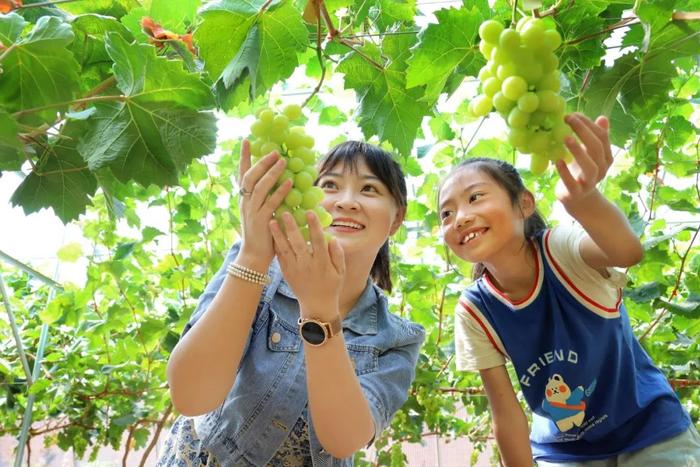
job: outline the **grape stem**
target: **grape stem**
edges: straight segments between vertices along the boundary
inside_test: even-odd
[[[551,16],[555,15],[567,0],[558,0],[553,6],[546,10],[542,12],[538,12],[539,17],[550,16]]]
[[[23,5],[19,6],[16,8],[17,10],[22,9],[35,8],[47,6],[51,6],[63,3],[69,3],[78,1],[82,1],[80,0],[53,0],[55,1],[50,1],[38,3]]]
[[[305,107],[315,95],[319,92],[324,80],[326,72],[326,69],[323,57],[322,41],[321,28],[321,16],[317,15],[317,22],[316,53],[321,69],[321,76],[318,83],[314,89],[308,97],[304,101],[300,107]]]

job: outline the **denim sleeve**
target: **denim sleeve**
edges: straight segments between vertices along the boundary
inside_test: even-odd
[[[229,251],[221,267],[207,286],[205,290],[200,297],[197,305],[187,324],[186,324],[182,333],[181,337],[185,335],[204,314],[209,307],[213,299],[220,289],[227,274],[227,266],[235,260],[240,250],[240,243],[236,242]]]
[[[416,374],[416,367],[420,349],[425,336],[423,328],[417,325],[402,322],[402,335],[407,338],[379,356],[378,371],[359,376],[360,384],[364,394],[368,401],[374,422],[375,433],[368,446],[372,444],[376,438],[390,423],[394,415],[402,406],[408,398],[408,392]]]

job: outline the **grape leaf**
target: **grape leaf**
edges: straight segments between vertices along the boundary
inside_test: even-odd
[[[0,42],[4,47],[8,47],[19,38],[24,27],[27,23],[21,16],[15,13],[9,13],[11,14],[0,15]]]
[[[81,64],[80,81],[82,93],[86,93],[105,80],[111,75],[111,60],[105,49],[105,37],[108,32],[118,33],[128,41],[133,41],[133,36],[123,24],[111,17],[92,14],[84,14],[71,19],[71,23],[75,36],[71,49],[77,61]]]
[[[16,37],[16,29],[23,21],[17,14],[11,14],[4,18],[1,26],[3,41],[7,38],[15,37],[16,42],[3,53],[3,59],[0,65],[3,71],[0,89],[0,105],[10,113],[66,102],[65,105],[53,107],[45,110],[24,115],[18,118],[18,123],[37,124],[55,121],[57,110],[66,109],[78,86],[78,64],[67,47],[75,37],[69,25],[54,17],[41,17],[27,36],[20,38]]]
[[[78,218],[80,214],[84,213],[86,207],[90,202],[90,196],[94,194],[97,186],[96,179],[86,167],[86,163],[76,149],[76,142],[85,130],[85,121],[69,121],[62,130],[61,136],[56,138],[48,145],[40,156],[38,166],[23,181],[13,194],[11,199],[12,205],[21,206],[27,215],[43,208],[52,208],[58,217],[65,223]]]
[[[593,72],[590,85],[584,93],[585,107],[590,114],[610,114],[618,104],[627,113],[631,114],[640,121],[650,121],[668,98],[668,93],[672,87],[671,81],[677,74],[672,62],[675,59],[696,54],[700,47],[700,26],[686,22],[673,22],[666,25],[651,41],[649,49],[645,54],[631,52],[617,60],[612,68],[598,68]]]
[[[205,68],[216,82],[219,102],[230,102],[229,94],[235,94],[237,86],[247,85],[251,99],[269,89],[278,81],[289,77],[298,64],[297,52],[303,52],[309,41],[308,33],[300,14],[290,0],[275,0],[262,11],[264,0],[254,0],[250,2],[232,2],[225,0],[216,0],[205,4],[199,12],[203,20],[195,32],[194,37],[204,61]],[[249,85],[244,78],[244,69],[250,73]]]
[[[143,185],[154,183],[160,185],[177,183],[177,175],[194,158],[212,152],[215,146],[215,119],[212,113],[199,111],[213,106],[213,98],[207,87],[196,74],[185,72],[181,63],[156,56],[153,47],[142,45],[130,45],[118,34],[110,33],[107,38],[107,49],[110,56],[115,62],[113,69],[119,87],[125,95],[117,101],[97,104],[95,115],[88,120],[92,124],[78,148],[93,172],[108,165],[119,180],[126,181],[133,178]]]
[[[22,146],[17,137],[18,130],[15,120],[7,113],[0,111],[0,171],[5,170],[19,170],[24,160],[21,154]]]
[[[409,35],[393,35],[385,37],[382,50],[370,43],[365,44],[361,50],[378,64],[382,62],[382,54],[392,57],[392,61],[381,69],[369,64],[362,56],[355,52],[349,54],[339,64],[337,70],[345,74],[345,87],[356,91],[359,102],[358,114],[360,126],[368,139],[374,134],[389,142],[404,155],[410,154],[412,146],[423,117],[431,112],[428,104],[420,101],[423,91],[419,88],[406,89],[406,62],[410,53],[410,48],[416,43],[416,38]]]
[[[148,16],[151,16],[155,21],[163,26],[163,28],[177,32],[185,32],[188,26],[193,24],[195,20],[197,9],[201,3],[200,0],[152,0],[150,4],[150,8]]]
[[[441,10],[435,13],[439,24],[430,24],[419,36],[419,42],[415,48],[413,54],[409,60],[406,75],[406,88],[426,85],[424,100],[431,104],[435,102],[442,91],[448,79],[454,74],[457,67],[463,67],[465,73],[476,75],[479,69],[485,62],[475,44],[480,24],[484,19],[476,8],[468,9],[464,8],[458,9],[451,8]]]
[[[69,2],[58,5],[61,9],[76,15],[87,13],[94,13],[106,15],[119,18],[128,13],[131,9],[139,6],[139,0],[92,0],[89,2]]]

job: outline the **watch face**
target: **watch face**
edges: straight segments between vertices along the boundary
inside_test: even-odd
[[[309,343],[313,345],[318,345],[322,344],[325,340],[325,334],[323,329],[318,323],[310,321],[306,321],[301,327],[301,333],[304,339]]]

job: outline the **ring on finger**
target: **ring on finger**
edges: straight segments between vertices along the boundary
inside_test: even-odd
[[[252,191],[250,191],[246,190],[243,186],[241,186],[238,192],[240,196],[244,197],[252,195]]]

